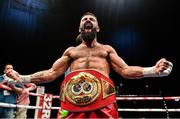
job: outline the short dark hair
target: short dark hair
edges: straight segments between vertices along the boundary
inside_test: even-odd
[[[96,15],[90,12],[86,12],[82,15],[81,20],[84,16],[89,15],[94,16],[97,20],[97,17],[95,16]]]
[[[12,65],[13,67],[12,63],[7,62],[9,63],[4,64],[4,69],[5,69],[7,65]]]

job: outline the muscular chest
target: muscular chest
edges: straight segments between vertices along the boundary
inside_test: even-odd
[[[78,59],[83,58],[84,59],[85,57],[86,60],[96,58],[106,58],[108,54],[107,51],[103,50],[104,49],[92,48],[86,48],[88,49],[83,49],[75,51],[71,53],[71,57],[74,59]]]
[[[83,69],[88,68],[88,69],[90,68],[102,71],[106,70],[108,67],[107,59],[108,53],[109,52],[105,49],[101,48],[84,48],[86,49],[74,50],[74,51],[70,53],[70,57],[71,56],[73,60],[71,64],[71,68],[74,69]]]

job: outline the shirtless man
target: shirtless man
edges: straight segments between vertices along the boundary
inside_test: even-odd
[[[80,32],[82,39],[82,43],[75,47],[69,47],[63,54],[59,59],[58,58],[49,70],[40,71],[30,75],[18,75],[12,72],[9,72],[9,77],[14,78],[17,82],[30,83],[28,82],[37,83],[44,83],[52,81],[63,74],[69,66],[71,69],[71,73],[68,74],[61,85],[61,94],[60,92],[61,106],[62,110],[58,113],[59,117],[70,118],[118,118],[118,112],[116,106],[116,98],[114,85],[112,81],[109,77],[110,71],[111,66],[114,70],[114,71],[121,75],[125,78],[132,79],[137,79],[145,77],[158,77],[165,76],[169,75],[172,69],[172,63],[168,61],[164,58],[161,59],[152,67],[128,66],[121,58],[112,47],[108,45],[104,45],[97,42],[97,37],[96,35],[100,30],[97,19],[94,14],[88,12],[83,15],[80,22],[79,32]],[[61,113],[64,111],[65,113]]]

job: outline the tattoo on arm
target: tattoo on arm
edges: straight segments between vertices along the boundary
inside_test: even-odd
[[[38,72],[32,75],[29,76],[32,78],[40,78],[44,76],[44,73],[42,72]]]
[[[30,76],[31,82],[37,83],[41,83],[45,82],[50,81],[49,72],[47,71],[41,71],[34,74],[31,74]]]
[[[31,82],[30,75],[23,75],[25,76],[21,76],[20,81],[20,82],[25,83],[30,83]]]

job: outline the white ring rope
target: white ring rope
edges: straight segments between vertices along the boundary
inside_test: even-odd
[[[127,109],[122,108],[118,108],[118,111],[124,111],[139,112],[166,112],[168,110],[168,112],[180,112],[180,109],[128,109],[126,108]],[[34,109],[44,109],[42,107],[30,106],[19,105],[13,104],[4,103],[0,103],[0,107],[6,107],[15,108],[19,108]],[[58,110],[61,108],[59,107],[51,107],[51,110]]]
[[[115,99],[120,100],[179,100],[180,98],[180,96],[173,96],[159,97],[142,97],[135,95],[131,96],[120,96]],[[34,96],[43,96],[43,94],[40,94],[29,92],[29,95]],[[55,99],[59,99],[59,96],[58,95],[54,95],[53,98]],[[0,84],[0,88],[4,88],[2,84]]]
[[[168,112],[180,112],[180,109],[127,109],[118,108],[118,111],[125,111],[138,112],[166,112],[168,110]]]
[[[142,97],[135,95],[131,96],[120,96],[115,98],[118,100],[179,100],[180,98],[180,96],[176,96],[170,97],[171,96],[163,97]],[[125,108],[127,109],[123,108],[118,108],[118,111],[127,111],[131,112],[129,111],[134,112],[168,112],[166,111],[171,112],[180,112],[180,109],[176,108],[178,109],[162,109],[158,108],[152,109],[134,109],[130,108],[132,109]],[[0,101],[0,107],[16,108],[20,108],[33,109],[44,109],[43,106],[37,106],[21,105],[16,104],[2,103]],[[29,95],[34,96],[44,96],[44,94],[40,94],[29,92]],[[59,107],[50,107],[50,110],[58,110],[61,108]],[[59,99],[59,96],[57,95],[53,96],[52,97],[52,98],[57,99]],[[1,84],[0,87],[0,88],[4,88]]]
[[[175,100],[180,99],[180,96],[176,96],[172,97],[169,96],[165,97],[131,97],[125,96],[127,97],[118,97],[115,99],[120,100]]]
[[[175,100],[180,99],[180,96],[175,96],[169,97],[171,96],[161,97],[148,97],[144,96],[146,97],[133,96],[131,97],[127,96],[124,96],[120,97],[116,97],[117,100]],[[30,93],[29,94],[29,95],[36,96],[44,96],[42,94]],[[59,99],[59,97],[60,96],[56,95],[52,97],[55,99]]]
[[[5,107],[16,108],[20,108],[33,109],[43,109],[43,107],[42,107],[38,106],[40,107],[35,106],[31,106],[21,105],[16,104],[2,103],[0,101],[0,107]],[[56,110],[60,109],[60,107],[51,107],[52,110]]]

